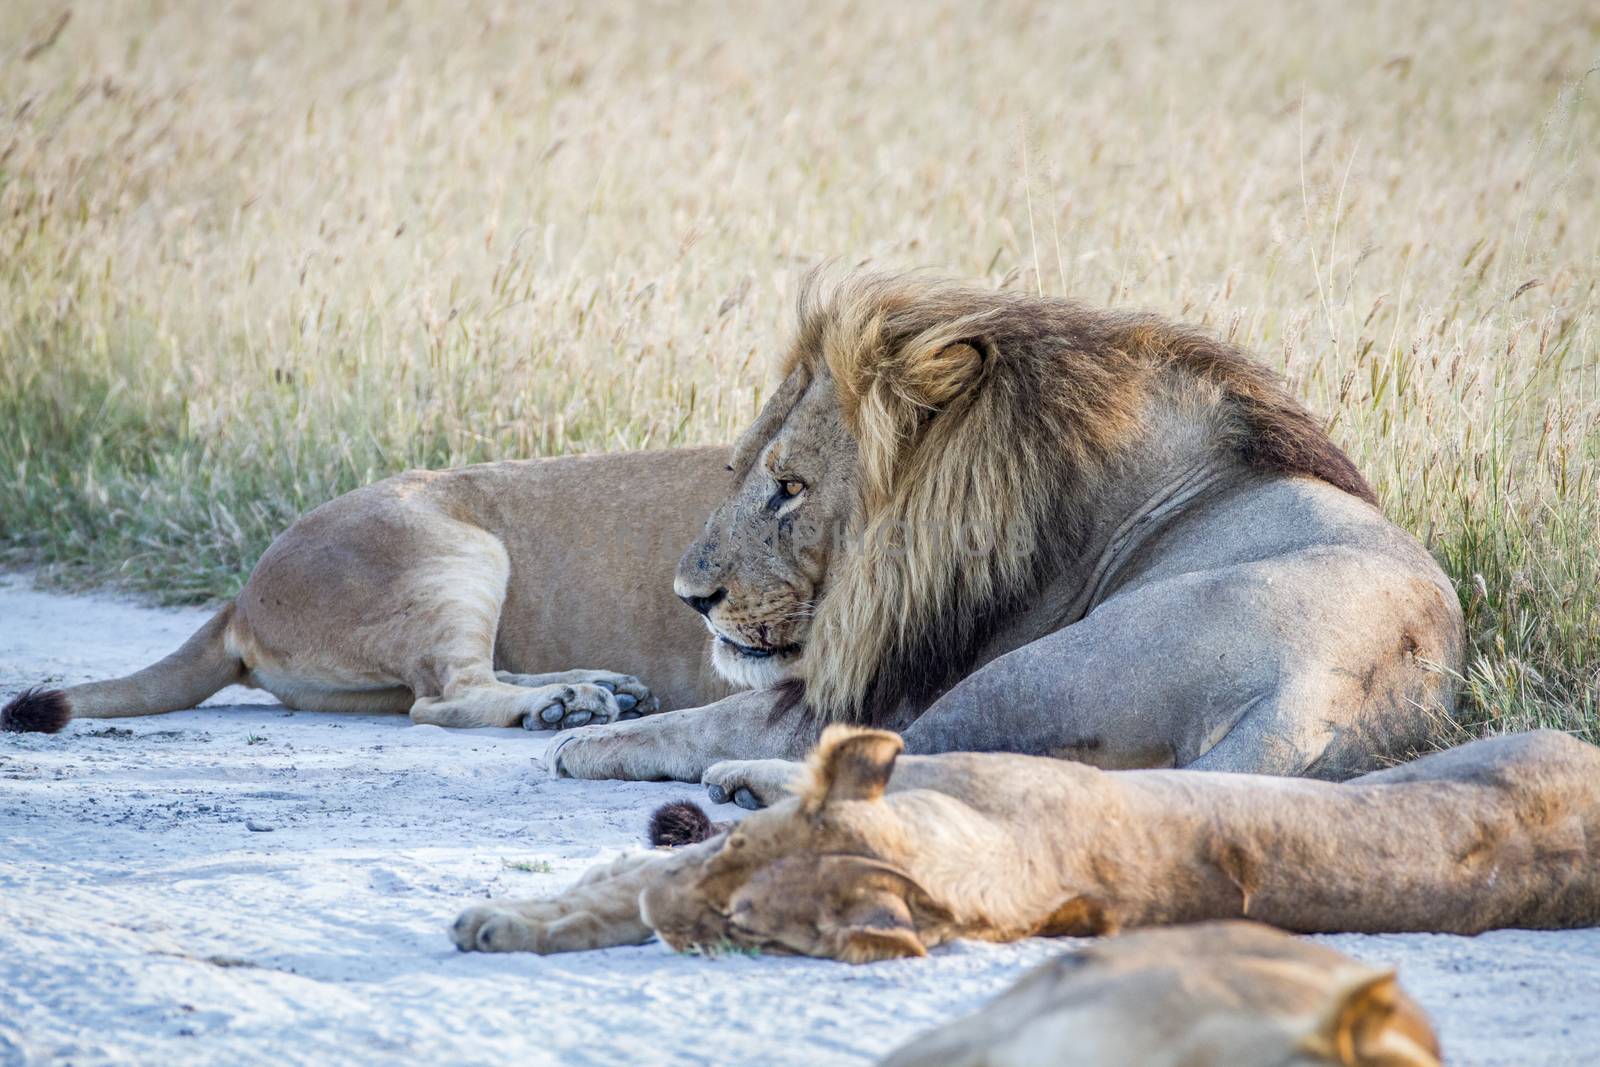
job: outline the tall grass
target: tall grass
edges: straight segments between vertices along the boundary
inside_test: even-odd
[[[1472,634],[1461,734],[1549,723],[1600,740],[1600,323],[1600,15],[1587,5],[1310,3],[1001,5],[584,3],[60,3],[14,0],[0,9],[0,548],[61,584],[114,583],[180,602],[230,595],[273,534],[305,508],[397,469],[498,458],[727,439],[756,409],[801,271],[823,257],[922,267],[1101,302],[1141,304],[1209,324],[1285,371],[1373,479],[1391,515],[1426,539],[1458,584]]]

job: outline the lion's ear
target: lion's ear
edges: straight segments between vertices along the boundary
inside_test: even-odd
[[[1117,933],[1118,923],[1104,903],[1098,899],[1083,894],[1073,894],[1062,901],[1041,922],[1034,936],[1049,937],[1080,937],[1103,936]]]
[[[1363,968],[1341,981],[1333,990],[1321,1016],[1302,1043],[1303,1049],[1343,1065],[1379,1062],[1400,1064],[1437,1065],[1440,1048],[1426,1020],[1405,998],[1399,987],[1394,969],[1376,971]]]
[[[901,869],[880,859],[853,855],[821,856],[816,867],[816,896],[822,902],[815,925],[831,957],[856,963],[895,958],[920,957],[927,954],[924,936],[930,931],[946,928],[954,921],[950,912]]]
[[[866,963],[892,959],[924,957],[928,953],[913,930],[901,928],[860,927],[849,930],[844,938],[836,958],[846,963]]]
[[[882,796],[891,775],[895,761],[905,745],[900,736],[892,732],[835,725],[826,730],[810,758],[811,782],[802,795],[802,806],[808,813],[814,813],[830,803],[848,800],[874,800]]]
[[[910,893],[921,892],[907,879],[879,864],[863,865],[866,881],[858,884],[848,909],[830,932],[836,959],[851,963],[863,963],[889,959],[921,957],[928,953],[918,935],[907,898]]]
[[[942,409],[958,396],[970,389],[981,377],[985,365],[984,344],[980,339],[972,338],[925,350],[909,361],[904,369],[901,384],[902,391],[922,408],[936,411]]]

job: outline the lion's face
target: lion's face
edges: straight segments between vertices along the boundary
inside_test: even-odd
[[[645,889],[641,901],[645,920],[674,950],[754,950],[857,962],[922,955],[950,922],[950,914],[907,873],[903,826],[881,798],[902,743],[897,735],[875,731],[853,731],[834,727],[824,737],[812,760],[812,782],[802,794],[749,816],[713,841],[704,859]]]
[[[773,396],[735,453],[739,480],[730,496],[710,517],[703,532],[682,557],[675,578],[675,592],[703,616],[712,637],[712,664],[730,682],[748,688],[770,688],[795,674],[827,571],[859,494],[856,443],[847,431],[828,375],[796,370]]]
[[[904,873],[890,865],[857,855],[816,852],[816,844],[794,839],[789,854],[753,856],[739,850],[749,839],[732,835],[727,846],[702,868],[688,872],[683,884],[652,884],[642,896],[643,915],[668,945],[678,951],[750,951],[840,960],[855,963],[925,955],[926,948],[917,930],[920,890]]]

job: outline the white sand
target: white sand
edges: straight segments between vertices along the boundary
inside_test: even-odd
[[[536,762],[551,734],[412,726],[405,718],[292,713],[242,688],[223,693],[207,710],[139,719],[76,722],[59,736],[0,734],[0,1063],[185,1063],[860,1064],[1001,990],[1026,966],[1059,952],[1068,942],[948,946],[927,959],[862,966],[768,957],[709,960],[676,956],[660,945],[551,957],[458,955],[444,928],[475,897],[554,894],[589,864],[635,845],[655,804],[702,794],[690,785],[548,781]],[[1331,937],[1325,941],[1362,959],[1398,963],[1404,983],[1434,1015],[1452,1064],[1592,1064],[1600,1061],[1600,930],[1548,933],[1505,930],[1476,938],[1428,935]],[[108,598],[40,594],[16,576],[0,579],[0,698],[37,681],[72,682],[130,671],[170,651],[206,617],[204,611],[159,611]],[[508,866],[549,862],[549,874]]]

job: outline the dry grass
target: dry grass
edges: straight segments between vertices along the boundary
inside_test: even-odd
[[[513,456],[726,439],[754,410],[801,271],[824,256],[923,267],[1100,301],[1144,304],[1210,324],[1284,369],[1375,481],[1391,514],[1427,539],[1458,581],[1475,641],[1462,731],[1555,723],[1600,740],[1600,486],[1600,251],[1600,19],[1592,5],[1296,3],[1003,5],[866,3],[699,5],[126,2],[78,5],[57,34],[58,3],[11,0],[0,22],[0,546],[66,581],[114,581],[180,600],[228,595],[273,533],[304,508],[395,469]]]

